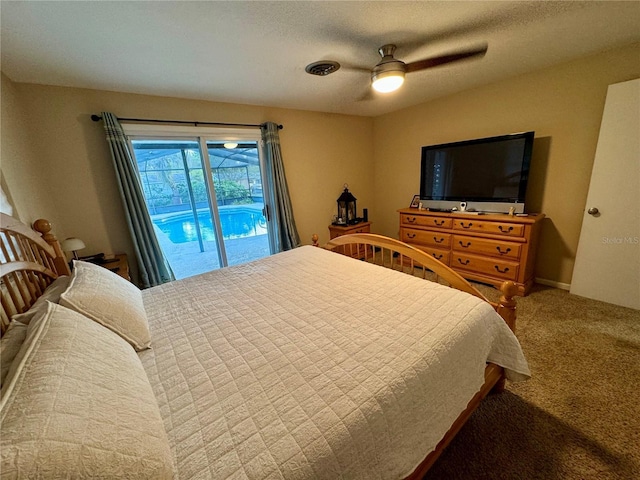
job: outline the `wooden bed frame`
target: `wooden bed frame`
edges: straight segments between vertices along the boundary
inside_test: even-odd
[[[33,227],[37,233],[14,218],[0,213],[0,289],[2,304],[1,333],[4,334],[12,315],[28,310],[49,285],[60,275],[70,275],[70,269],[59,243],[51,231],[51,224],[44,219],[36,220]],[[490,303],[510,327],[514,331],[516,318],[514,297],[517,293],[517,286],[512,282],[505,282],[502,287],[502,296],[498,303],[491,302],[457,273],[429,255],[400,241],[374,234],[354,234],[337,237],[323,247],[332,251],[339,247],[348,254],[359,257],[363,260],[414,275],[418,272],[425,278],[427,270],[434,272],[439,280],[444,280],[452,287],[466,292]],[[485,371],[485,382],[436,447],[407,479],[417,480],[422,478],[480,403],[491,391],[502,391],[505,381],[503,369],[495,364],[487,364]],[[318,246],[315,234],[313,245]]]
[[[372,263],[413,275],[419,274],[425,280],[428,269],[434,273],[437,281],[443,280],[452,287],[475,296],[489,303],[505,321],[511,330],[515,332],[516,312],[516,304],[514,298],[519,291],[515,283],[506,280],[501,287],[502,295],[498,303],[491,302],[480,292],[456,272],[425,252],[395,239],[373,234],[360,233],[340,236],[328,242],[323,248],[330,250],[338,250],[342,253]],[[491,392],[503,392],[505,381],[504,371],[500,366],[488,363],[485,369],[485,381],[480,390],[476,393],[436,447],[422,462],[406,480],[418,480],[422,478],[439,457],[481,402]],[[314,246],[319,246],[317,235],[313,235],[312,240]]]

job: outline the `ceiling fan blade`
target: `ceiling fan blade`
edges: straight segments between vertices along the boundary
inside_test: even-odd
[[[406,72],[408,73],[422,70],[435,67],[473,57],[480,56],[484,56],[489,46],[485,45],[474,49],[457,53],[430,58],[417,61],[406,64]]]

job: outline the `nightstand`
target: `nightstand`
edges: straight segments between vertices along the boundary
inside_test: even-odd
[[[330,239],[333,239],[340,236],[358,233],[370,233],[370,228],[371,222],[361,222],[353,225],[337,225],[333,224],[329,225]],[[338,247],[334,250],[351,257],[361,259],[365,257],[365,252],[363,248],[359,247],[355,250],[350,250],[349,252],[345,252],[345,247]]]
[[[127,256],[126,254],[115,254],[114,258],[110,261],[103,261],[104,263],[97,264],[108,269],[122,277],[128,281],[131,281]]]

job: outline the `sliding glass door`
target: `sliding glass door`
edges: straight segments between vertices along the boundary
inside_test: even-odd
[[[206,141],[207,149],[212,178],[216,194],[216,201],[222,236],[224,240],[228,266],[264,257],[269,254],[268,227],[264,209],[264,199],[262,189],[262,180],[257,142],[232,142]]]
[[[136,136],[130,138],[147,204],[161,246],[177,279],[183,278],[221,267],[239,264],[269,255],[268,224],[264,211],[260,157],[257,141],[232,141],[215,138],[197,137],[193,138]]]

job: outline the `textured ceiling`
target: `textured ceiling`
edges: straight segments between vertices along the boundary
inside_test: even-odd
[[[424,101],[640,40],[640,1],[569,2],[517,1],[336,2],[332,1],[296,2],[259,2],[91,1],[4,1],[0,2],[2,71],[15,82],[45,84],[350,114],[374,116],[418,104]],[[386,43],[397,43],[396,58],[409,62],[484,43],[489,44],[486,57],[408,74],[404,85],[398,92],[366,96],[370,89],[369,73],[348,66],[372,68],[380,58],[376,49]],[[323,59],[338,60],[344,67],[327,77],[310,76],[303,70],[308,63]]]

